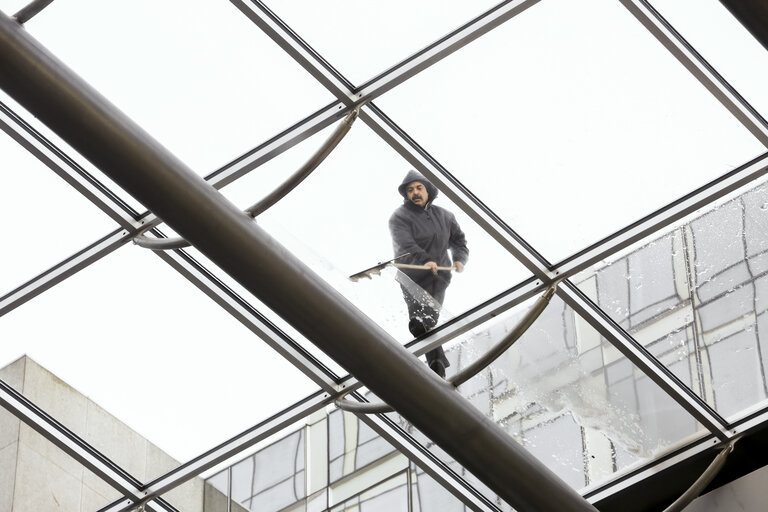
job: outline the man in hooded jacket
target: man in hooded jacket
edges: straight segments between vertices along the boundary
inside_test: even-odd
[[[438,194],[438,189],[422,175],[414,170],[410,170],[398,188],[398,192],[404,197],[403,204],[390,216],[389,223],[395,256],[407,255],[396,261],[403,263],[429,266],[429,270],[413,269],[400,270],[435,300],[416,297],[401,285],[409,314],[409,330],[416,338],[430,330],[437,324],[441,305],[452,276],[450,271],[438,271],[436,267],[452,267],[458,272],[462,271],[469,254],[465,236],[452,213],[432,204]],[[441,346],[425,354],[429,367],[439,375],[445,378],[445,368],[450,365]]]

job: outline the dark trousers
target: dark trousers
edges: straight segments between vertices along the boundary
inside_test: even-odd
[[[417,337],[434,328],[438,321],[441,308],[449,282],[437,276],[429,276],[425,279],[420,279],[416,284],[426,293],[413,293],[401,285],[409,316],[409,328],[412,334]],[[428,365],[437,360],[441,360],[446,368],[450,365],[441,346],[426,353],[426,357]]]

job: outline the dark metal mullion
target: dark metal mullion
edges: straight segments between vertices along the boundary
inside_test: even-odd
[[[360,86],[357,90],[360,98],[373,98],[381,95],[458,50],[504,23],[540,1],[541,0],[505,0],[456,29]]]
[[[287,53],[304,67],[307,71],[340,100],[348,106],[352,106],[354,101],[348,91],[352,90],[352,84],[337,71],[333,68],[314,50],[259,0],[231,0],[231,2],[279,45]]]

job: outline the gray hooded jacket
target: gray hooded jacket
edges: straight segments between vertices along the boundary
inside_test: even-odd
[[[469,252],[464,234],[452,213],[438,206],[432,204],[438,193],[438,189],[416,170],[410,170],[397,190],[404,198],[403,204],[395,210],[389,220],[389,227],[392,238],[395,257],[408,253],[408,255],[397,262],[421,265],[429,261],[434,261],[440,266],[452,266],[454,261],[467,262]],[[407,199],[405,191],[406,186],[415,181],[421,182],[427,190],[428,201],[424,209]],[[403,269],[405,273],[417,283],[432,276],[428,271]],[[439,272],[439,277],[447,281],[451,279],[451,272]]]

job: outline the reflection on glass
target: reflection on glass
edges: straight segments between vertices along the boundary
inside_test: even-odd
[[[341,504],[331,508],[331,512],[383,512],[404,511],[408,511],[408,495],[407,474],[404,472],[346,500]]]
[[[463,512],[467,509],[461,501],[450,493],[432,478],[416,466],[412,464],[410,473],[411,481],[411,503],[413,512]]]
[[[395,451],[394,447],[378,435],[367,425],[354,415],[340,410],[334,410],[328,417],[329,453],[329,477],[331,484],[349,475]]]
[[[516,344],[490,366],[459,388],[460,392],[485,414],[490,417],[562,479],[576,490],[600,483],[630,466],[657,457],[674,444],[696,433],[698,425],[683,409],[615,349],[601,340],[601,336],[556,297],[539,318]],[[474,336],[450,349],[447,354],[457,371],[478,357],[507,333],[523,313],[519,309],[478,329]],[[395,415],[396,419],[447,463],[452,460],[406,422]],[[498,498],[486,489],[488,499],[498,502]],[[460,471],[463,476],[476,485],[476,479]]]
[[[229,512],[228,506],[229,486],[229,467],[223,471],[207,479],[204,485],[204,501],[203,510],[206,512]]]
[[[232,500],[246,509],[251,511],[278,510],[297,504],[292,510],[304,510],[304,500],[306,493],[304,438],[304,429],[302,429],[263,449],[232,467]]]
[[[765,186],[759,186],[703,213],[699,212],[683,224],[670,230],[659,238],[643,244],[620,258],[603,264],[576,277],[574,281],[616,321],[638,340],[699,396],[725,417],[736,417],[762,404],[768,396],[764,335],[766,328],[768,253],[768,203]]]

